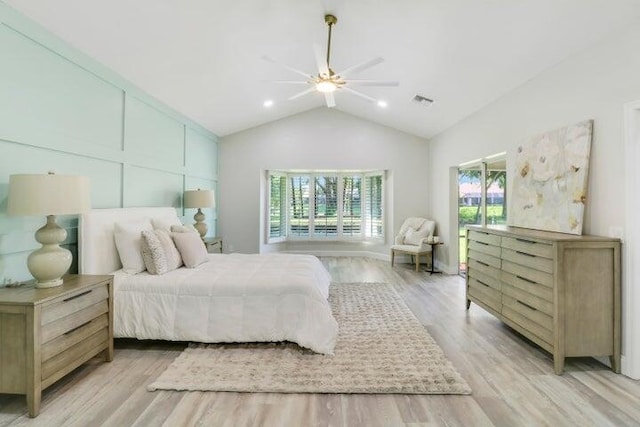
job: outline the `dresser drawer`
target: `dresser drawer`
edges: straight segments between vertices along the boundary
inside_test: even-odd
[[[500,269],[501,267],[501,258],[497,257],[481,252],[473,250],[468,250],[468,258],[478,261],[482,265],[491,266]]]
[[[501,292],[484,283],[472,278],[469,278],[468,283],[468,295],[483,303],[494,310],[499,313],[501,309],[502,301]]]
[[[485,233],[477,231],[469,230],[468,233],[468,239],[471,240],[485,243],[496,246],[501,246],[501,237],[497,235],[493,234]]]
[[[502,237],[501,247],[532,255],[534,255],[550,259],[553,259],[553,246],[549,243],[530,240],[524,238]]]
[[[519,251],[515,251],[511,249],[503,248],[502,251],[502,259],[537,270],[552,274],[553,272],[553,260]]]
[[[501,278],[502,282],[541,298],[549,302],[553,303],[553,289],[550,287],[522,277],[514,275],[505,271],[502,271]]]
[[[516,288],[509,284],[503,282],[502,287],[502,294],[520,301],[524,305],[528,305],[533,309],[538,310],[550,316],[553,316],[553,302],[548,301],[531,294],[520,289]]]
[[[502,316],[521,326],[541,339],[550,346],[553,346],[553,321],[552,317],[514,298],[503,295],[502,302]]]
[[[534,269],[524,266],[505,260],[502,263],[502,270],[524,279],[544,285],[548,287],[554,287],[554,279],[553,275],[539,270]]]
[[[488,244],[483,242],[475,241],[469,241],[468,249],[472,250],[490,255],[497,257],[501,257],[501,250],[500,246],[496,246]]]
[[[500,292],[501,290],[501,283],[500,279],[494,277],[483,273],[481,271],[474,269],[469,269],[467,274],[468,274],[469,279],[473,279],[479,282],[480,284],[488,286]]]
[[[485,263],[478,261],[474,259],[468,259],[467,266],[467,274],[471,276],[474,272],[478,271],[493,278],[497,280],[501,280],[501,270],[497,268],[491,266]]]

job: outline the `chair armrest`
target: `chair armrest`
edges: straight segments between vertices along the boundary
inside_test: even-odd
[[[402,235],[398,235],[396,236],[394,241],[396,245],[402,245],[404,242],[404,236]]]

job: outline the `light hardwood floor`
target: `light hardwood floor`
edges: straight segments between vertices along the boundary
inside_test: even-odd
[[[401,264],[391,268],[389,263],[363,258],[326,258],[322,259],[331,273],[334,282],[385,282],[397,284],[403,298],[472,388],[472,396],[266,394],[239,393],[146,391],[146,385],[158,376],[184,348],[184,344],[176,343],[117,340],[113,363],[93,360],[43,392],[41,415],[33,420],[26,417],[26,403],[22,396],[0,395],[0,426],[131,426],[316,426],[627,426],[640,425],[640,382],[615,374],[592,358],[568,359],[564,376],[555,376],[550,355],[529,342],[475,305],[465,312],[464,280],[457,276],[430,275],[426,272],[416,273],[411,265]]]

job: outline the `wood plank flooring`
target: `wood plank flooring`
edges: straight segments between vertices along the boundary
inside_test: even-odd
[[[416,316],[439,344],[473,390],[472,396],[261,394],[241,393],[146,391],[146,385],[158,376],[185,347],[184,343],[148,342],[117,340],[114,360],[110,364],[94,359],[44,391],[41,412],[37,419],[26,417],[26,402],[23,396],[0,395],[0,426],[356,426],[640,426],[640,382],[612,373],[608,368],[591,358],[568,359],[564,376],[555,376],[551,356],[475,305],[465,312],[464,281],[459,277],[415,272],[410,264],[400,264],[392,269],[387,262],[355,257],[335,258],[321,258],[331,273],[334,282],[392,282]]]

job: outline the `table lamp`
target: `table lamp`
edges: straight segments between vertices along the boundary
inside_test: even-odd
[[[208,228],[205,222],[204,223],[205,216],[202,212],[201,208],[211,208],[215,207],[215,199],[213,190],[203,190],[200,189],[196,190],[189,190],[184,192],[184,208],[197,208],[198,210],[194,217],[195,222],[194,226],[197,230],[203,239],[207,233]]]
[[[72,260],[72,255],[70,251],[59,246],[67,237],[67,231],[56,224],[56,215],[77,214],[90,210],[90,187],[88,178],[81,176],[59,175],[51,174],[19,174],[10,176],[7,214],[13,216],[35,216],[46,215],[47,223],[35,232],[35,239],[43,246],[28,255],[27,265],[30,272],[36,280],[36,287],[41,288],[55,287],[63,284],[62,276],[69,270]]]

